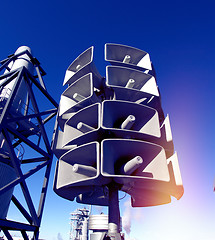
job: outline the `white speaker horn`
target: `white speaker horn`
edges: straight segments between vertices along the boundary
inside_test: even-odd
[[[154,77],[155,76],[150,75],[138,70],[130,69],[132,68],[113,66],[107,66],[106,69],[107,85],[113,87],[122,87],[134,89],[154,95],[159,97],[159,93],[156,81]],[[132,86],[131,84],[132,81]]]
[[[151,136],[159,138],[161,136],[160,131],[159,117],[156,110],[146,106],[130,102],[122,101],[107,100],[102,103],[102,128],[107,129],[115,134],[116,136],[124,138],[128,137],[135,138],[142,138],[140,137],[146,138]]]
[[[71,112],[76,112],[81,109],[94,103],[99,102],[101,101],[99,97],[98,96],[97,91],[94,91],[96,84],[95,85],[95,80],[92,73],[89,73],[79,79],[67,88],[63,93],[61,97],[59,109],[59,117],[60,117],[64,114],[73,113]]]
[[[154,189],[150,190],[146,189],[142,189],[137,185],[133,188],[129,188],[129,187],[122,189],[131,195],[131,199],[132,207],[143,207],[154,206],[164,204],[171,202],[171,196],[173,196],[178,200],[183,196],[184,190],[178,162],[177,153],[174,153],[171,157],[167,159],[168,168],[170,176],[170,180],[169,183],[163,186],[159,189]]]
[[[74,144],[80,145],[89,142],[93,141],[98,140],[100,134],[98,131],[100,127],[100,105],[101,104],[97,103],[82,109],[76,113],[70,118],[67,120],[64,126],[64,131],[63,142],[64,146],[71,145],[76,145]]]
[[[93,74],[94,78],[97,78],[97,82],[99,86],[101,84],[102,78],[98,71],[97,70],[93,62],[93,57],[94,47],[92,46],[86,50],[75,59],[68,68],[66,72],[63,85],[69,84],[69,85],[73,83],[78,79],[87,74],[91,72]]]
[[[105,45],[105,60],[110,62],[110,63],[114,65],[125,66],[132,68],[137,69],[148,72],[147,70],[152,70],[152,68],[150,58],[148,53],[139,49],[131,47],[124,45],[108,43],[106,44]]]
[[[146,189],[152,189],[157,188],[158,190],[160,186],[166,186],[167,183],[169,183],[170,179],[165,153],[164,149],[160,146],[147,142],[134,140],[122,139],[107,139],[102,141],[101,146],[101,152],[101,174],[105,177],[112,178],[115,182],[123,185],[122,191],[124,189],[136,188],[135,186]],[[135,158],[137,157],[143,160],[138,163]],[[126,174],[126,167],[129,170]],[[123,175],[123,171],[125,172]]]
[[[143,73],[143,72],[123,67],[107,66],[106,68],[107,86],[114,90],[114,99],[117,100],[129,101],[148,106],[156,109],[159,114],[160,122],[163,122],[164,118],[164,114],[161,105],[161,101],[159,93],[156,82],[154,77],[148,74]]]
[[[100,165],[99,146],[99,142],[90,142],[92,143],[85,144],[78,147],[69,151],[62,155],[58,162],[55,174],[54,189],[57,194],[68,199],[68,191],[70,190],[71,200],[78,196],[80,193],[92,191],[91,186],[98,186],[102,184],[103,181],[105,185],[108,179],[105,179],[100,176]],[[90,186],[87,190],[86,186]]]

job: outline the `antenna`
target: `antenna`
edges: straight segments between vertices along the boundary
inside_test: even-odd
[[[0,228],[8,239],[12,239],[10,231],[20,231],[24,239],[29,239],[27,233],[32,233],[32,239],[37,240],[39,235],[39,229],[41,221],[49,178],[53,155],[48,134],[46,129],[50,122],[56,114],[58,105],[49,94],[46,89],[43,79],[45,72],[40,65],[39,61],[33,56],[30,48],[26,46],[20,46],[16,52],[1,62],[0,73],[0,164]],[[31,190],[32,186],[26,181],[32,177],[40,171],[43,181],[39,187],[35,189],[40,197],[37,203],[31,194]],[[8,211],[12,202],[22,219],[24,218],[23,222],[19,220],[13,219],[8,215]]]
[[[71,201],[75,200],[80,203],[104,206],[108,206],[108,227],[103,235],[91,235],[91,240],[120,240],[124,237],[120,232],[120,217],[118,191],[123,191],[131,195],[131,207],[145,207],[166,204],[171,201],[171,195],[179,199],[183,196],[183,187],[176,152],[175,154],[168,114],[165,118],[161,103],[160,94],[156,80],[155,72],[148,53],[135,48],[118,44],[105,44],[105,60],[109,62],[114,66],[107,66],[105,78],[99,77],[98,70],[86,66],[93,66],[93,46],[82,53],[70,66],[67,70],[64,83],[69,85],[62,95],[56,122],[53,150],[59,160],[57,161],[54,184],[54,190],[58,195]],[[75,66],[84,66],[79,68],[72,69]]]

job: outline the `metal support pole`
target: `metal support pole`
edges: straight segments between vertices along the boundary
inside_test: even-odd
[[[109,206],[108,210],[109,212],[108,217],[109,215],[108,232],[108,237],[112,240],[121,240],[120,231],[119,233],[120,225],[120,213],[119,206],[118,187],[115,183],[111,183],[109,186]]]

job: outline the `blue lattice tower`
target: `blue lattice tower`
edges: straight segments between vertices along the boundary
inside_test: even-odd
[[[39,231],[44,205],[47,189],[53,155],[50,144],[50,140],[46,129],[49,124],[51,119],[56,115],[58,105],[48,93],[43,80],[45,73],[37,59],[33,56],[29,47],[22,46],[13,54],[6,59],[1,61],[0,73],[2,74],[0,77],[0,228],[8,239],[12,239],[11,235],[11,231],[20,231],[24,239],[29,239],[27,234],[31,234],[34,239],[38,239]],[[11,201],[16,209],[24,219],[23,221],[17,220],[7,216],[8,212]],[[31,179],[37,172],[43,180],[41,186],[36,185],[31,185],[26,181]],[[39,189],[37,195],[40,196],[39,202],[35,202],[35,200],[31,193],[32,188]],[[19,186],[20,192],[15,191]]]

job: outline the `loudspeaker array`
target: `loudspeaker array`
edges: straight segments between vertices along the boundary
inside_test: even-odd
[[[111,182],[115,183],[120,190],[130,194],[132,207],[152,206],[169,203],[172,195],[178,199],[183,195],[183,188],[177,156],[174,152],[169,116],[165,117],[161,104],[161,99],[156,80],[155,72],[148,53],[132,47],[116,44],[105,44],[105,60],[112,65],[106,67],[106,76],[102,77],[93,63],[94,47],[89,48],[74,60],[65,73],[64,85],[69,85],[61,96],[54,139],[53,150],[58,159],[56,167],[54,186],[54,191],[59,195],[64,198],[82,203],[108,206],[108,187]]]

